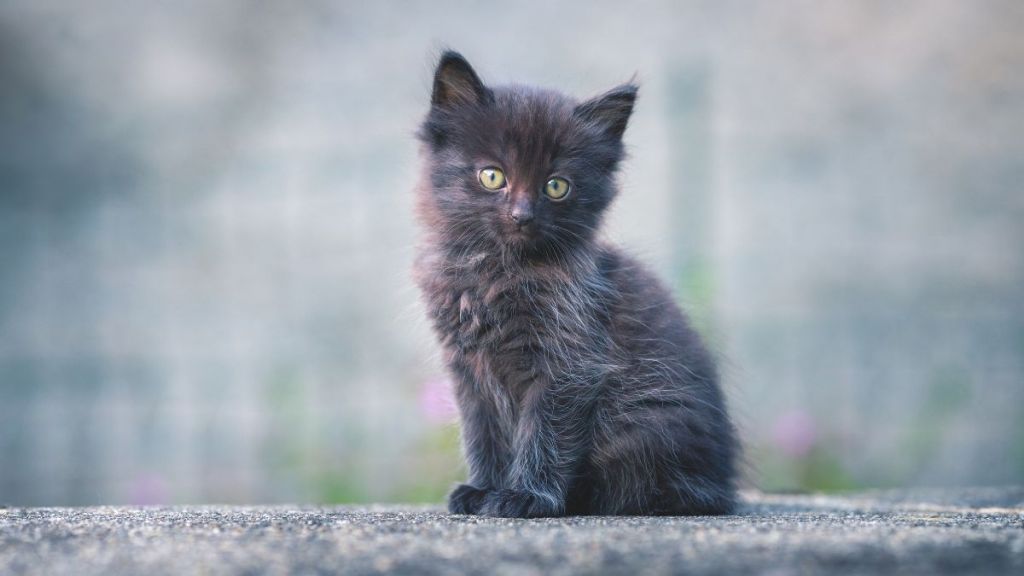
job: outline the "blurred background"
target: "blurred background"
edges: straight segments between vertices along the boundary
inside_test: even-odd
[[[70,2],[2,0],[0,4],[0,503],[19,506],[124,503],[437,501],[464,473],[447,381],[409,273],[416,235],[411,196],[418,163],[413,133],[426,111],[433,63],[444,46],[463,51],[487,82],[535,82],[586,98],[639,74],[642,95],[626,139],[631,155],[607,234],[629,247],[663,275],[721,357],[727,392],[747,446],[747,485],[772,490],[825,490],[913,485],[1024,483],[1024,4],[1018,1],[550,2]]]

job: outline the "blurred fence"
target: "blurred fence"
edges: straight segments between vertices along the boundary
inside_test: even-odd
[[[631,153],[610,230],[667,278],[723,357],[727,388],[747,441],[751,483],[770,488],[835,488],[900,484],[988,484],[1024,481],[1024,93],[1023,10],[1018,2],[681,3],[664,1],[629,7],[612,2],[495,4],[183,3],[173,4],[13,2],[0,3],[0,504],[435,500],[462,472],[444,377],[408,275],[415,239],[411,188],[417,173],[413,131],[426,106],[433,55],[446,44],[463,51],[488,80],[535,82],[588,96],[640,72],[641,99],[627,138]]]

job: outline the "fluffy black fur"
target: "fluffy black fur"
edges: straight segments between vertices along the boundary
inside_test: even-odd
[[[637,262],[595,238],[603,214],[616,194],[615,172],[623,156],[622,139],[638,89],[629,83],[582,104],[556,92],[521,86],[487,87],[459,53],[445,52],[436,69],[430,111],[420,131],[426,168],[418,192],[418,212],[425,234],[416,266],[417,278],[455,383],[470,478],[449,495],[450,512],[509,517],[536,517],[575,514],[720,514],[732,510],[737,445],[722,397],[713,360],[665,288]],[[505,188],[493,192],[477,181],[481,168],[500,167],[508,177]],[[569,196],[557,203],[543,194],[545,183],[555,175],[572,183]]]

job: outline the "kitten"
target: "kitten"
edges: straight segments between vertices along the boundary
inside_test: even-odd
[[[430,110],[419,132],[426,169],[418,190],[418,215],[426,234],[416,263],[416,275],[454,382],[470,479],[449,495],[450,512],[506,517],[540,517],[573,514],[632,515],[720,514],[733,509],[736,441],[724,404],[713,360],[664,287],[639,263],[596,238],[602,217],[617,192],[615,174],[624,153],[622,140],[638,89],[627,83],[583,104],[556,92],[522,86],[486,87],[462,55],[446,51],[436,68]]]

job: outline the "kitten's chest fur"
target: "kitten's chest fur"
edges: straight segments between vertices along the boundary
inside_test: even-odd
[[[584,371],[588,358],[600,348],[602,328],[596,299],[581,276],[581,271],[554,265],[507,265],[494,256],[480,254],[457,262],[438,260],[426,264],[420,275],[420,284],[427,298],[434,326],[444,347],[449,364],[460,364],[471,372],[477,385],[511,394],[515,398],[520,398],[541,373],[551,376],[563,376]]]

